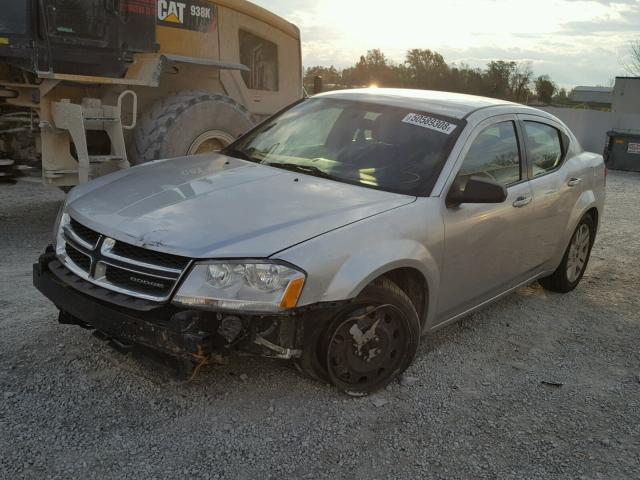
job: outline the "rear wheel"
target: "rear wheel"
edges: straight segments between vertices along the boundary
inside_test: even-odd
[[[595,239],[595,227],[593,219],[590,215],[586,215],[580,222],[577,227],[560,265],[554,273],[550,276],[540,280],[541,285],[546,289],[561,293],[567,293],[575,289],[580,282],[587,268],[593,243]]]
[[[159,159],[199,154],[221,150],[253,126],[249,113],[244,107],[225,95],[203,92],[183,92],[158,101],[143,115],[134,133],[132,145],[130,149],[131,163],[136,165]]]

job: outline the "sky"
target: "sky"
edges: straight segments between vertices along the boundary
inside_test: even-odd
[[[409,48],[426,48],[440,52],[448,63],[466,63],[473,67],[484,67],[490,60],[510,60],[530,62],[536,75],[547,74],[562,87],[569,88],[579,85],[596,85],[609,86],[614,76],[627,74],[624,67],[628,60],[628,46],[631,41],[640,40],[640,0],[378,0],[252,0],[258,4],[286,18],[301,29],[303,47],[303,63],[305,67],[318,65],[342,67],[351,66],[369,49],[379,48],[394,62],[401,64]]]

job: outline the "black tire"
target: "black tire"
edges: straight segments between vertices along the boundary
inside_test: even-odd
[[[221,148],[250,129],[254,125],[246,108],[224,95],[206,92],[182,92],[159,100],[146,112],[142,115],[133,135],[129,150],[130,162],[136,165],[159,159],[180,157],[188,154],[195,141],[210,132],[220,132],[229,138],[221,138],[219,142],[214,139],[214,143],[220,143]]]
[[[404,372],[414,359],[419,345],[421,329],[418,314],[410,299],[396,284],[385,278],[380,278],[370,285],[351,303],[321,328],[317,327],[312,338],[307,341],[299,365],[312,376],[324,381],[328,380],[341,390],[353,396],[365,395],[382,389]],[[358,346],[353,327],[362,325],[368,331],[356,330],[361,334],[370,338]],[[345,341],[338,341],[346,330],[352,337]]]
[[[330,383],[326,367],[322,359],[324,355],[321,350],[322,345],[322,341],[326,332],[328,324],[331,320],[312,315],[307,315],[304,320],[304,333],[301,357],[293,360],[294,365],[297,370],[313,380],[325,383]]]
[[[547,290],[560,293],[567,293],[573,291],[579,284],[585,272],[589,262],[591,252],[595,238],[595,226],[594,221],[591,215],[587,214],[582,218],[577,227],[565,252],[562,262],[553,274],[540,280],[539,283]],[[568,272],[569,268],[570,256],[572,252],[572,246],[583,226],[587,226],[589,233],[589,242],[583,266],[575,278],[569,278]]]

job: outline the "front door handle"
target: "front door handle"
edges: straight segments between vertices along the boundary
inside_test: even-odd
[[[579,178],[575,178],[575,177],[569,180],[567,184],[570,187],[574,187],[580,185],[582,182],[583,181]]]
[[[513,203],[513,207],[517,208],[521,208],[524,207],[528,205],[532,202],[532,197],[530,196],[519,196]]]

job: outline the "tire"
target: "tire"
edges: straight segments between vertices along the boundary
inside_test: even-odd
[[[380,278],[370,285],[351,303],[331,320],[325,328],[317,330],[315,338],[307,344],[303,351],[303,358],[312,368],[314,375],[322,380],[328,380],[339,389],[352,396],[362,396],[380,390],[402,374],[412,362],[415,357],[420,341],[420,321],[416,310],[410,299],[396,284],[385,278]]]
[[[567,293],[573,291],[579,284],[586,270],[595,238],[595,227],[593,219],[591,215],[587,214],[580,221],[575,231],[567,248],[561,264],[551,276],[542,279],[538,282],[547,290],[560,293]],[[586,232],[588,232],[588,238],[582,249],[580,249]]]
[[[230,143],[254,125],[246,108],[224,95],[206,92],[182,92],[175,95],[158,100],[148,111],[143,114],[134,132],[129,151],[130,161],[133,166],[160,159],[181,157],[186,155],[218,150]],[[199,143],[201,150],[197,148]]]
[[[327,371],[324,363],[322,359],[324,356],[321,351],[322,341],[327,330],[328,322],[326,318],[320,318],[316,316],[309,316],[305,318],[304,334],[301,357],[292,361],[296,369],[311,379],[323,383],[330,383]]]

